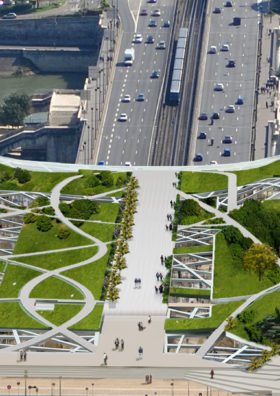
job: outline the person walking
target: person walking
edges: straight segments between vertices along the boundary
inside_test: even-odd
[[[155,293],[158,294],[158,288],[155,284]]]
[[[149,315],[148,318],[148,324],[150,324],[152,319],[151,320],[151,315]]]
[[[163,287],[162,283],[159,287],[159,291],[162,295],[163,291]]]
[[[119,346],[119,340],[120,339],[116,338],[114,344],[115,342],[115,349],[117,350]]]
[[[211,379],[214,379],[214,371],[215,370],[211,369],[210,374]]]
[[[166,223],[165,228],[166,226],[166,231],[168,231],[168,225]]]
[[[159,281],[159,273],[157,271],[156,276],[157,281]]]
[[[106,353],[104,352],[103,358],[104,362],[104,365],[108,365],[107,364],[108,357]]]
[[[122,352],[124,349],[124,341],[122,338],[120,341],[120,348]]]
[[[137,278],[134,279],[135,287],[136,288],[137,288],[138,280]]]
[[[143,357],[143,350],[142,346],[139,346],[138,352],[139,354],[139,359],[142,359]]]
[[[138,288],[141,288],[141,278],[138,278]]]
[[[163,255],[160,256],[161,263],[163,263],[164,259]]]
[[[163,274],[161,273],[159,273],[159,277],[162,282],[163,276]]]

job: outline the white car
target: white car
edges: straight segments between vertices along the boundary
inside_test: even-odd
[[[6,14],[1,18],[5,19],[16,19],[17,16],[16,13],[11,12],[7,14]]]
[[[163,40],[159,42],[157,46],[158,49],[165,49],[166,47],[166,45],[165,40],[164,42]]]
[[[230,105],[226,108],[225,112],[226,110],[226,113],[234,113],[235,111],[235,106],[234,105]]]
[[[125,164],[125,166],[130,166],[128,167],[132,166],[131,162],[130,161],[126,161]]]
[[[210,160],[210,165],[216,165],[219,163],[217,161],[213,160],[211,162]]]
[[[133,42],[136,43],[141,43],[143,41],[143,37],[142,34],[136,34],[134,37]]]
[[[224,85],[221,83],[217,83],[214,89],[216,91],[223,91],[224,89]]]
[[[126,103],[131,102],[131,96],[129,94],[125,94],[122,100],[122,102]]]
[[[223,44],[221,48],[221,52],[222,51],[226,52],[229,51],[229,45],[227,44]]]
[[[126,113],[121,113],[118,119],[118,120],[122,122],[123,121],[127,121],[128,117]]]
[[[216,54],[217,52],[217,47],[215,46],[211,46],[209,52],[209,54]]]
[[[157,17],[161,15],[161,13],[159,9],[157,9],[152,12],[152,16],[156,16]]]

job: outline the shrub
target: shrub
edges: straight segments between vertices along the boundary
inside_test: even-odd
[[[248,311],[246,310],[237,315],[238,322],[239,321],[243,323],[249,323],[253,321],[255,314],[256,313],[252,310],[250,310]]]
[[[96,175],[92,174],[90,175],[86,178],[86,186],[91,188],[94,187],[98,186],[100,183],[100,181]]]
[[[52,227],[52,222],[50,218],[46,216],[42,215],[43,216],[38,216],[36,222],[37,229],[40,231],[45,232],[49,231]]]
[[[99,213],[100,209],[100,205],[96,202],[94,202],[88,199],[79,199],[75,201],[71,204],[71,208],[70,215],[72,217],[84,219],[89,219],[92,214],[95,213]],[[73,211],[75,214],[75,216],[73,216]]]
[[[65,225],[61,225],[58,232],[57,237],[60,239],[66,239],[70,236],[71,232],[70,231]]]
[[[49,205],[50,202],[48,198],[44,196],[40,196],[42,197],[39,197],[33,200],[33,201],[30,205],[31,208],[39,206],[44,206]]]
[[[55,213],[54,209],[50,206],[48,207],[43,208],[43,213],[44,213],[51,216],[55,215]]]
[[[37,216],[35,214],[31,213],[28,213],[24,215],[24,223],[27,224],[31,223],[35,223],[37,219]]]
[[[70,208],[71,210],[70,205],[66,204],[68,203],[63,202],[59,204],[59,208],[63,215],[67,217],[69,216],[70,210]]]
[[[100,173],[99,177],[102,185],[107,186],[105,187],[110,187],[114,185],[114,180],[112,175],[110,171],[104,171]]]
[[[16,180],[17,179],[20,184],[23,184],[31,180],[31,176],[29,171],[20,168],[16,168],[14,176]]]

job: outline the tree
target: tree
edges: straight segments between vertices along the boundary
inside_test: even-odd
[[[18,126],[23,124],[24,117],[29,114],[31,107],[31,102],[29,97],[25,94],[12,94],[4,100],[4,103],[1,108],[0,114],[1,122],[4,124],[6,124]]]
[[[278,258],[274,250],[269,245],[265,244],[253,244],[247,252],[244,257],[244,266],[251,269],[259,275],[259,281],[265,272],[274,268],[275,268],[276,264]]]
[[[17,179],[19,183],[23,184],[31,180],[31,176],[29,171],[20,168],[16,168],[14,175],[15,179]]]
[[[27,224],[31,223],[35,223],[37,219],[37,216],[35,214],[31,213],[28,213],[24,215],[24,223]]]
[[[36,221],[36,225],[38,230],[44,232],[45,232],[49,231],[52,227],[52,222],[50,218],[46,216],[42,215],[43,216],[38,216],[37,220]]]
[[[60,239],[67,239],[70,235],[70,231],[65,225],[61,225],[58,232],[57,237]]]
[[[101,184],[107,187],[110,187],[114,185],[114,179],[111,172],[109,171],[104,171],[99,175],[101,183]]]

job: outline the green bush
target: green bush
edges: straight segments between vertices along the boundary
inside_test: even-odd
[[[37,229],[40,231],[45,232],[49,231],[52,227],[53,226],[52,223],[51,219],[49,217],[42,215],[43,216],[38,216],[36,222]]]
[[[255,312],[253,310],[247,311],[246,310],[237,315],[238,322],[239,321],[246,324],[252,322],[255,316]]]
[[[20,184],[23,184],[31,180],[31,176],[29,171],[20,168],[16,168],[14,176],[15,180],[16,178]]]
[[[87,187],[91,187],[90,188],[98,186],[100,183],[100,181],[96,175],[92,174],[86,177],[86,183],[85,183]]]
[[[48,207],[43,208],[43,213],[47,214],[45,215],[49,215],[51,216],[55,215],[55,213],[54,209],[50,206]]]
[[[33,200],[33,201],[30,205],[31,208],[37,207],[40,206],[38,207],[49,205],[50,202],[48,198],[44,196],[41,196],[37,198]]]
[[[266,275],[269,280],[274,284],[280,283],[280,270],[279,266],[276,266],[274,269],[270,270],[268,270]]]
[[[61,225],[60,227],[57,235],[59,239],[67,239],[70,235],[71,232],[70,231],[65,225]]]
[[[111,172],[109,171],[102,171],[99,176],[101,183],[103,186],[110,187],[114,185],[114,180]]]
[[[24,215],[24,223],[27,224],[31,223],[35,223],[37,219],[37,216],[35,214],[31,213],[28,213]]]
[[[70,205],[66,204],[68,203],[63,202],[59,204],[59,208],[63,215],[67,217],[69,217],[70,211],[71,207],[70,209]]]
[[[100,208],[99,204],[88,199],[78,199],[80,200],[75,200],[71,205],[70,217],[71,216],[72,217],[84,219],[89,219],[92,214],[100,212]],[[75,212],[75,216],[72,216],[72,215],[73,210]]]

